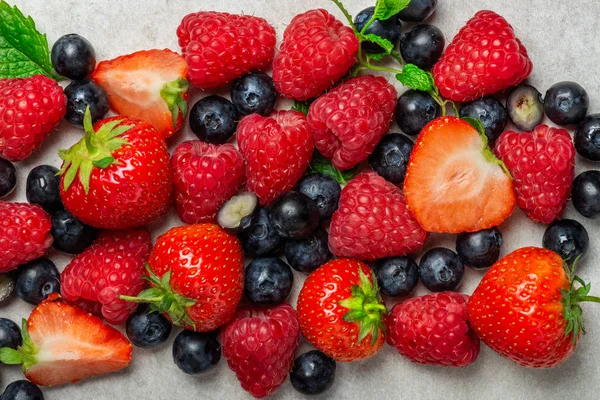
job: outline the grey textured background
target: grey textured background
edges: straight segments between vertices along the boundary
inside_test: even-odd
[[[600,351],[597,343],[600,337],[600,307],[584,306],[588,331],[575,355],[563,365],[553,370],[527,370],[499,357],[484,346],[477,362],[464,370],[413,365],[387,346],[376,357],[353,364],[339,364],[335,386],[321,398],[349,399],[356,398],[397,399],[554,399],[570,397],[595,398],[600,390]],[[323,7],[341,17],[334,5],[326,0],[224,0],[220,1],[132,0],[13,0],[25,14],[33,16],[41,32],[47,33],[50,44],[63,34],[74,32],[84,35],[94,44],[99,60],[150,48],[169,48],[179,51],[175,31],[183,15],[201,10],[213,10],[262,16],[275,26],[280,37],[286,25],[296,14],[312,8]],[[529,51],[534,64],[534,71],[529,81],[543,92],[553,83],[563,80],[576,80],[587,89],[591,100],[591,112],[600,112],[600,80],[598,73],[600,34],[597,28],[597,17],[600,13],[600,3],[593,0],[570,2],[554,0],[440,0],[438,10],[431,22],[439,26],[449,41],[468,18],[480,9],[491,9],[501,14],[511,23]],[[240,387],[234,375],[223,360],[214,371],[204,376],[186,376],[172,363],[170,344],[177,332],[173,332],[170,342],[156,350],[135,349],[132,365],[125,371],[72,385],[43,389],[47,400],[84,399],[112,400],[121,399],[227,399],[250,398]],[[60,165],[56,149],[68,147],[81,137],[81,132],[63,123],[35,156],[19,165],[19,187],[9,200],[25,201],[24,181],[30,169],[41,163]],[[529,221],[518,211],[501,227],[505,238],[503,254],[526,245],[540,245],[544,227]],[[580,268],[580,276],[598,283],[595,293],[600,294],[600,240],[597,222],[581,218],[569,203],[566,216],[583,222],[590,234],[590,251]],[[31,307],[17,299],[0,307],[0,315],[18,320],[29,315]],[[9,382],[23,377],[18,367],[0,366],[0,391]],[[154,237],[181,222],[172,214],[150,228]],[[461,292],[471,293],[482,276],[480,272],[468,271]],[[302,398],[287,381],[273,398],[289,399]],[[372,4],[369,0],[345,0],[346,8],[353,14]],[[455,246],[453,236],[435,236],[427,245]],[[186,129],[171,142],[170,150],[179,142],[195,137]],[[62,270],[70,258],[52,252],[50,256]],[[578,158],[577,172],[594,167]],[[292,304],[304,278],[296,274],[297,281]],[[416,294],[425,294],[425,290],[420,286]],[[288,103],[280,102],[279,108],[289,107]],[[203,93],[195,93],[193,101],[201,97]],[[302,349],[310,348],[305,342]]]

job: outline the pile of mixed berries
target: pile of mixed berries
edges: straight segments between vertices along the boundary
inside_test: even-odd
[[[59,385],[123,369],[131,363],[132,345],[147,349],[167,342],[174,325],[182,329],[173,342],[173,361],[186,374],[200,374],[224,358],[244,389],[259,399],[275,392],[289,375],[293,387],[304,394],[321,394],[333,384],[337,362],[351,362],[373,356],[387,343],[412,362],[464,368],[477,360],[481,342],[521,366],[540,368],[556,367],[573,354],[583,331],[582,301],[600,302],[574,271],[590,245],[587,231],[577,220],[561,219],[568,199],[583,217],[600,218],[600,170],[574,175],[576,154],[600,162],[600,114],[588,115],[588,93],[575,82],[556,83],[544,94],[523,82],[534,69],[525,47],[504,18],[491,11],[479,11],[448,44],[439,28],[423,23],[435,11],[437,0],[381,0],[352,17],[338,0],[334,0],[348,24],[323,9],[305,11],[287,24],[277,51],[275,29],[262,17],[203,11],[185,16],[176,31],[182,54],[167,50],[142,51],[97,63],[93,46],[77,33],[63,36],[52,47],[16,7],[0,2],[0,33],[13,51],[0,72],[0,199],[9,196],[17,184],[15,163],[33,154],[63,119],[83,129],[83,139],[58,153],[64,163],[33,167],[25,184],[28,203],[0,201],[0,303],[15,295],[36,307],[21,325],[0,317],[0,363],[22,365],[26,379],[9,384],[1,400],[44,399],[38,386]],[[540,247],[521,248],[501,258],[503,235],[499,228],[517,206],[534,222],[548,225]],[[173,204],[182,223],[152,241],[146,226],[165,216]],[[466,268],[489,269],[472,295],[458,293]],[[456,234],[456,249],[432,248],[416,258],[431,234]],[[180,143],[170,155],[167,145],[187,121],[197,139]],[[191,90],[231,89],[230,99],[210,94],[188,107]],[[46,255],[51,247],[74,257],[61,273]],[[294,309],[288,301],[298,274],[307,274]],[[432,294],[409,298],[419,280]],[[558,126],[576,127],[574,140],[567,130],[542,124],[545,115]],[[296,356],[301,336],[316,349]],[[277,109],[279,97],[296,101],[291,109]],[[389,77],[410,89],[399,96]],[[389,311],[383,296],[399,300]],[[388,133],[394,119],[403,133]],[[124,324],[126,336],[112,326]],[[64,90],[57,81],[72,80]]]

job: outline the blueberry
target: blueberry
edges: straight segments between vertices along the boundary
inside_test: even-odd
[[[0,198],[5,197],[12,193],[16,186],[17,180],[16,173],[16,169],[14,165],[10,161],[0,158]]]
[[[60,177],[56,175],[59,170],[53,166],[45,165],[40,165],[31,170],[28,176],[26,184],[26,193],[27,201],[32,204],[36,204],[40,206],[49,213],[52,213],[64,209],[60,195]]]
[[[294,280],[290,266],[278,258],[273,257],[267,258],[255,258],[247,267],[245,273],[245,279],[244,292],[247,298],[254,304],[260,306],[269,307],[278,305],[284,302],[288,297],[291,291]]]
[[[269,220],[267,209],[260,207],[253,224],[246,230],[239,234],[239,238],[245,255],[249,257],[260,257],[273,254],[277,252],[283,243],[283,240],[276,231]]]
[[[96,238],[98,234],[98,230],[83,223],[77,219],[66,210],[59,210],[51,216],[52,226],[51,233],[53,237],[53,247],[62,252],[69,254],[79,254],[89,247]]]
[[[501,231],[495,227],[494,228],[486,229],[476,232],[466,233],[462,233],[457,236],[456,243],[456,250],[458,255],[465,265],[475,269],[483,269],[491,267],[494,263],[498,261],[503,240]]]
[[[543,236],[543,247],[553,251],[560,255],[562,259],[571,264],[579,257],[583,257],[586,253],[589,247],[589,236],[584,226],[575,220],[567,219],[555,220],[546,230]]]
[[[402,95],[398,99],[395,111],[395,115],[398,125],[403,132],[408,135],[418,135],[420,132],[428,123],[441,116],[441,107],[428,93],[414,90],[409,90]]]
[[[410,295],[418,283],[419,277],[418,265],[412,258],[406,256],[402,257],[394,257],[377,260],[373,265],[373,269],[382,293],[387,296],[392,297],[402,297]]]
[[[300,272],[310,273],[328,261],[333,257],[328,247],[328,232],[324,229],[319,227],[307,237],[302,239],[291,239],[286,242],[285,247],[285,256],[291,267]]]
[[[197,374],[205,372],[218,363],[221,357],[221,346],[214,332],[196,332],[183,330],[176,338],[173,344],[173,351],[172,351],[174,363],[178,366],[180,370],[187,374]]]
[[[14,290],[14,281],[9,273],[0,274],[0,304],[10,298]]]
[[[395,46],[396,46],[400,38],[401,32],[401,24],[398,18],[393,17],[383,21],[375,19],[365,31],[364,34],[373,34],[388,40]],[[373,15],[375,7],[369,7],[359,12],[355,17],[354,23],[358,31],[361,32],[364,27]],[[380,53],[384,51],[379,45],[371,42],[366,41],[362,43],[362,47],[365,51],[373,53]]]
[[[239,115],[244,116],[255,113],[259,114],[263,116],[268,116],[273,110],[278,98],[278,94],[274,86],[272,78],[263,72],[255,72],[238,78],[233,84],[231,94],[231,100]]]
[[[136,346],[142,348],[153,348],[163,343],[169,338],[172,328],[171,322],[164,317],[161,313],[150,310],[149,305],[143,304],[137,308],[136,312],[129,316],[126,322],[126,333],[130,341]]]
[[[425,20],[431,16],[434,12],[436,8],[438,1],[436,0],[411,0],[407,7],[398,13],[400,20],[408,22],[421,22]]]
[[[502,104],[496,99],[493,97],[483,97],[483,98],[467,103],[463,104],[460,109],[459,114],[461,118],[468,117],[476,119],[482,123],[486,137],[488,138],[488,143],[492,145],[504,130],[508,122],[508,115],[506,110]]]
[[[296,188],[297,191],[304,194],[313,200],[316,204],[319,216],[321,220],[329,220],[337,209],[339,200],[341,193],[341,189],[340,185],[335,179],[328,175],[319,173],[306,175],[297,183]]]
[[[593,219],[600,217],[600,171],[591,170],[582,173],[574,179],[571,192],[571,197],[574,207],[582,216]]]
[[[276,232],[282,237],[296,239],[306,237],[315,230],[319,223],[319,216],[316,204],[311,198],[299,192],[294,191],[290,191],[278,197],[272,204],[269,209],[269,219]]]
[[[333,384],[335,378],[336,364],[334,360],[318,350],[313,350],[298,356],[294,361],[293,367],[290,373],[290,380],[293,387],[302,394],[313,395],[321,394],[330,388]]]
[[[220,96],[212,95],[200,100],[193,105],[189,118],[190,128],[200,140],[214,144],[223,144],[230,140],[236,130],[238,122],[238,114],[233,104],[228,100]]]
[[[60,293],[60,275],[54,263],[48,259],[40,258],[19,267],[17,272],[17,276],[15,284],[16,294],[23,300],[29,303],[36,305],[42,302],[50,294],[54,292]]]
[[[574,144],[578,153],[585,158],[592,161],[600,161],[600,114],[593,114],[586,117],[578,126],[574,134]]]
[[[84,118],[85,111],[89,107],[93,123],[103,119],[109,110],[109,103],[108,96],[104,89],[94,82],[86,80],[72,82],[67,86],[64,92],[67,98],[67,109],[65,119],[74,125],[82,127]]]
[[[541,94],[537,89],[529,85],[520,85],[513,89],[507,98],[506,104],[506,108],[509,116],[514,125],[520,130],[525,131],[531,131],[542,122],[544,115],[544,107]]]
[[[259,208],[258,204],[258,200],[255,194],[250,192],[245,192],[234,196],[222,206],[217,215],[217,222],[222,227],[236,233],[244,231],[250,228],[253,224]]]
[[[44,396],[42,392],[39,387],[32,383],[26,380],[20,380],[11,383],[7,386],[5,390],[0,397],[0,400],[44,400]]]
[[[549,119],[553,122],[559,125],[565,125],[578,124],[583,120],[587,113],[589,105],[589,98],[587,93],[578,83],[565,81],[555,84],[548,89],[544,98],[544,110]]]
[[[437,26],[426,24],[422,24],[414,27],[402,36],[399,47],[402,57],[406,63],[414,64],[424,70],[429,70],[437,63],[443,52],[445,44],[445,39],[441,30]]]
[[[371,168],[388,181],[397,184],[403,184],[408,163],[414,144],[410,139],[403,135],[398,133],[392,133],[384,136],[378,144],[372,154],[368,156],[368,161]]]
[[[11,348],[16,350],[18,347],[22,345],[22,339],[21,332],[19,327],[16,323],[9,319],[5,318],[0,318],[0,348]]]
[[[63,36],[56,41],[52,48],[51,55],[52,64],[56,72],[60,75],[73,80],[81,80],[85,78],[94,71],[96,64],[96,57],[94,48],[88,40],[77,34],[69,34]]]
[[[450,250],[445,248],[433,248],[426,252],[421,258],[419,268],[419,276],[424,286],[433,292],[452,291],[456,290],[460,285],[462,281],[464,273],[464,267],[463,263],[457,254]]]

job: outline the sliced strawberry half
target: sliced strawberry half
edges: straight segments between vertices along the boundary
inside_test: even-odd
[[[497,159],[487,145],[487,138],[468,122],[456,117],[442,117],[433,121],[422,130],[412,152],[407,171],[404,186],[404,192],[408,206],[422,227],[429,232],[461,233],[477,231],[499,225],[512,213],[516,202],[512,179],[501,161]]]
[[[188,109],[189,85],[186,79],[187,73],[187,65],[184,57],[167,49],[141,51],[99,63],[93,74],[93,79],[107,92],[111,107],[117,114],[133,117],[144,120],[150,123],[166,138],[170,136],[182,126]]]

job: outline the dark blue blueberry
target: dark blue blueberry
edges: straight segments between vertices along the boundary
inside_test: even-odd
[[[15,284],[16,294],[23,300],[29,303],[36,305],[42,302],[50,294],[55,292],[60,294],[60,275],[54,263],[48,259],[40,258],[19,267],[17,271],[17,276]]]
[[[288,297],[293,286],[294,279],[290,266],[278,258],[273,257],[267,258],[255,258],[247,267],[245,273],[245,278],[244,293],[249,300],[256,305],[260,306],[269,307],[278,305],[284,302]]]
[[[375,261],[373,265],[373,270],[377,278],[378,284],[383,294],[390,297],[402,297],[410,295],[418,283],[419,277],[419,272],[417,263],[410,257],[405,256],[403,257],[394,257],[382,259]]]
[[[582,216],[593,219],[600,217],[600,171],[591,170],[582,173],[574,179],[571,192],[571,197],[574,207]]]
[[[306,237],[315,230],[319,223],[319,216],[316,204],[312,199],[302,193],[294,191],[290,191],[278,197],[272,204],[269,209],[269,219],[276,232],[282,237],[296,239]]]
[[[239,233],[239,238],[243,249],[246,256],[251,257],[260,257],[273,254],[277,252],[283,243],[283,239],[279,235],[269,221],[267,209],[260,207],[253,223],[248,229]]]
[[[461,118],[469,117],[479,120],[482,124],[490,145],[492,145],[503,132],[508,122],[508,115],[506,110],[504,107],[496,98],[489,96],[463,104],[460,109],[459,114]]]
[[[263,116],[268,116],[273,110],[278,98],[278,94],[274,86],[272,78],[263,72],[254,72],[239,78],[234,82],[231,92],[231,100],[239,115],[244,116],[255,113],[259,114]]]
[[[187,374],[197,374],[205,372],[218,363],[221,357],[221,345],[213,332],[196,332],[183,330],[176,338],[173,344],[173,351],[172,351],[174,363],[178,366],[180,370]]]
[[[16,186],[17,181],[16,170],[15,166],[9,161],[4,159],[0,158],[0,198],[5,197],[12,193]]]
[[[428,123],[441,116],[441,107],[428,93],[411,89],[400,96],[397,102],[395,113],[396,121],[403,132],[408,135],[418,135],[421,131]]]
[[[89,247],[96,238],[98,234],[98,230],[83,223],[77,219],[66,210],[59,210],[51,216],[52,226],[51,233],[53,237],[53,247],[62,252],[69,254],[79,254]]]
[[[238,123],[238,114],[233,104],[228,100],[220,96],[212,95],[200,100],[193,105],[189,118],[190,128],[196,135],[202,141],[214,144],[223,144],[230,140],[236,130]]]
[[[45,165],[40,165],[31,170],[28,176],[26,184],[26,195],[28,203],[40,205],[47,213],[52,213],[64,209],[60,195],[60,176],[55,175],[60,171],[53,166]]]
[[[490,229],[485,229],[477,232],[467,233],[462,233],[457,236],[456,243],[456,249],[459,256],[465,265],[477,269],[483,269],[491,267],[494,263],[498,261],[503,240],[502,234],[498,228],[495,227]]]
[[[397,133],[392,133],[384,136],[378,144],[372,154],[368,156],[368,161],[371,168],[388,181],[397,184],[402,184],[404,181],[406,170],[414,144],[411,140],[404,135]]]
[[[10,383],[6,388],[4,392],[0,396],[0,400],[44,400],[44,396],[42,392],[39,387],[32,383],[26,380],[20,380]]]
[[[22,338],[20,329],[18,325],[14,322],[6,318],[0,318],[0,348],[8,347],[16,350],[20,346],[22,345]]]
[[[332,386],[335,380],[336,364],[334,360],[318,350],[313,350],[299,356],[295,359],[292,370],[290,373],[290,380],[294,388],[301,393],[308,395],[316,395],[324,392]]]
[[[95,50],[89,41],[80,35],[74,34],[69,34],[63,36],[56,41],[52,48],[51,55],[52,64],[56,72],[60,75],[73,80],[81,80],[85,78],[94,71],[96,64]]]
[[[574,144],[577,151],[582,157],[592,161],[600,161],[600,114],[593,114],[586,117],[579,125],[574,134]]]
[[[149,305],[143,304],[137,307],[136,312],[129,316],[126,322],[126,332],[129,339],[135,346],[143,348],[153,348],[163,343],[169,338],[172,328],[171,322],[164,317],[161,313],[155,311],[151,311]]]
[[[316,204],[319,216],[322,220],[329,220],[337,209],[339,200],[341,193],[341,189],[340,185],[335,179],[328,175],[319,173],[306,175],[297,183],[296,190],[312,199]]]
[[[403,60],[407,63],[413,64],[425,70],[429,70],[437,63],[443,52],[445,44],[445,39],[441,30],[437,26],[426,24],[422,24],[414,27],[402,36],[399,47]]]
[[[422,256],[419,266],[419,274],[421,281],[426,288],[433,292],[452,291],[456,290],[460,285],[462,281],[464,273],[464,264],[457,254],[450,250],[445,248],[433,248],[428,251]]]
[[[584,257],[589,247],[589,236],[584,226],[577,221],[569,219],[555,220],[546,230],[543,237],[543,247],[553,251],[560,255],[562,259],[571,264],[578,258]]]
[[[383,21],[377,19],[373,21],[369,27],[365,30],[364,34],[373,34],[388,40],[396,47],[400,38],[401,32],[401,24],[398,18],[391,17],[390,19]],[[364,27],[373,15],[375,7],[368,7],[360,12],[355,16],[354,23],[358,31],[361,32]],[[365,51],[373,53],[379,53],[385,51],[379,45],[371,42],[366,41],[362,43],[362,47]]]
[[[73,82],[67,86],[64,92],[67,98],[67,107],[65,119],[74,125],[82,127],[85,113],[89,106],[93,124],[97,122],[105,117],[109,110],[109,103],[108,96],[104,89],[93,81],[82,80]]]
[[[2,273],[0,276],[0,303],[4,302],[10,298],[14,290],[14,281],[12,278],[10,273]]]
[[[438,0],[411,0],[407,7],[398,14],[400,19],[407,22],[421,22],[425,20],[431,16],[434,12],[437,6]]]
[[[291,267],[300,272],[310,273],[328,261],[333,257],[328,247],[328,234],[326,230],[319,226],[315,231],[306,238],[300,239],[291,239],[286,242],[285,247],[285,256]]]
[[[544,98],[544,110],[547,116],[550,120],[558,125],[566,125],[579,124],[585,117],[587,113],[589,105],[589,98],[587,92],[578,83],[566,81],[555,84],[548,89]]]

